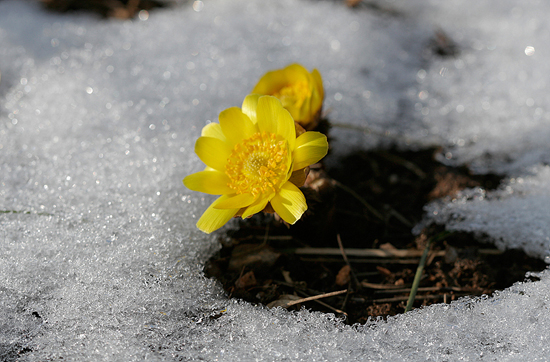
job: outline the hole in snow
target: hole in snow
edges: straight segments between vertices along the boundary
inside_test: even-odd
[[[349,323],[363,323],[370,317],[385,316],[403,313],[421,254],[428,238],[442,232],[443,227],[431,227],[415,237],[410,230],[423,218],[423,208],[429,201],[453,194],[466,187],[480,187],[487,190],[497,187],[501,179],[498,175],[471,175],[466,168],[452,168],[437,162],[433,156],[441,150],[430,149],[417,152],[400,152],[395,150],[359,151],[344,157],[334,169],[323,170],[322,166],[312,167],[308,181],[310,189],[303,189],[308,201],[309,209],[301,221],[288,228],[271,215],[257,215],[240,223],[240,228],[232,232],[224,240],[222,249],[204,266],[207,276],[216,278],[223,284],[228,296],[246,300],[254,304],[279,305],[298,299],[346,289],[351,292],[295,305],[290,308],[306,308],[339,315],[345,312]],[[432,246],[414,308],[435,303],[448,303],[461,297],[487,294],[511,286],[514,282],[523,280],[527,271],[543,270],[546,266],[542,260],[530,258],[518,251],[502,252],[470,234],[456,233]],[[344,262],[336,236],[340,236],[350,267]]]

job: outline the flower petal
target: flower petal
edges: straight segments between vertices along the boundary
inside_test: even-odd
[[[251,92],[254,93],[264,95],[270,95],[275,93],[292,81],[292,79],[288,79],[283,69],[276,70],[270,71],[263,75]]]
[[[300,189],[290,182],[286,182],[281,188],[279,192],[273,198],[270,202],[276,213],[285,221],[290,224],[293,224],[300,219],[303,214],[307,209],[307,204],[304,196]]]
[[[299,110],[299,115],[297,121],[298,122],[304,125],[308,124],[312,119],[312,108],[311,110],[312,95],[313,87],[310,83],[309,87],[310,89],[308,94],[304,100]]]
[[[212,171],[202,171],[189,175],[183,179],[184,185],[191,190],[201,192],[208,194],[217,195],[227,194],[235,192],[227,185],[231,182],[229,178],[224,172],[214,170]]]
[[[256,112],[258,103],[258,100],[261,95],[259,94],[251,94],[247,96],[246,96],[243,102],[242,107],[242,112],[248,116],[252,122],[252,123],[256,124],[257,122]]]
[[[257,213],[263,210],[266,206],[269,201],[270,197],[265,197],[267,198],[259,198],[244,210],[241,217],[244,219]]]
[[[287,75],[287,79],[289,78],[295,81],[297,80],[299,81],[307,79],[310,73],[308,71],[305,67],[300,64],[296,63],[294,63],[289,65],[283,69]]]
[[[259,130],[281,135],[288,143],[291,152],[293,151],[295,146],[296,132],[295,124],[293,119],[289,112],[285,109],[283,107],[281,103],[276,97],[270,96],[264,96],[259,99],[257,108],[258,126]]]
[[[242,112],[240,108],[236,107],[232,107],[221,112],[219,116],[219,120],[221,128],[230,145],[233,146],[244,139],[248,138],[258,131],[256,126],[252,122],[248,116]]]
[[[256,110],[257,120],[258,127],[260,131],[265,131],[271,133],[277,133],[277,121],[281,112],[283,108],[280,102],[277,98],[270,96],[261,96],[258,101],[258,105]]]
[[[296,141],[296,130],[295,123],[292,117],[288,111],[281,106],[281,108],[279,112],[279,116],[277,122],[277,134],[281,135],[285,140],[287,140],[290,152],[294,152]]]
[[[212,206],[217,209],[232,209],[236,208],[238,209],[249,206],[251,204],[255,201],[255,197],[249,193],[242,194],[237,194],[228,196],[225,200],[216,201]]]
[[[313,132],[305,132],[296,139],[296,148],[293,154],[294,161],[293,170],[298,170],[315,163],[322,159],[328,153],[328,144],[326,136],[318,132]]]
[[[286,68],[270,71],[262,76],[252,91],[252,93],[264,94],[267,95],[274,94],[282,88],[296,82],[306,80],[309,73],[306,68],[299,64],[296,63],[288,65]]]
[[[218,229],[227,223],[230,219],[234,217],[239,210],[240,209],[217,209],[213,207],[216,202],[217,201],[225,199],[227,197],[224,195],[219,198],[211,205],[206,210],[198,221],[196,225],[200,230],[206,233],[210,233]]]
[[[312,73],[311,74],[313,79],[315,83],[315,87],[319,96],[320,99],[322,103],[322,101],[324,97],[324,91],[322,78],[320,73],[317,69],[313,69]]]
[[[216,123],[210,123],[203,127],[203,128],[201,132],[201,136],[206,137],[212,137],[220,139],[220,140],[225,142],[226,138],[220,126],[220,124]]]
[[[208,166],[223,172],[225,169],[225,164],[231,153],[231,149],[227,143],[222,141],[218,138],[210,137],[199,137],[196,142],[195,147],[195,152],[200,159]]]
[[[320,73],[315,68],[311,74],[312,83],[312,87],[311,96],[309,100],[309,112],[311,112],[309,116],[311,121],[315,121],[315,119],[320,117],[320,114],[324,97],[324,91],[322,83],[322,79]]]

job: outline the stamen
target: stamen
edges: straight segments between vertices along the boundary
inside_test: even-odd
[[[250,193],[255,196],[273,192],[277,192],[288,173],[290,166],[287,142],[282,136],[271,133],[263,132],[255,134],[235,146],[226,164],[226,173],[229,177],[231,181],[228,186],[234,190],[237,194]]]
[[[286,86],[282,88],[278,91],[273,94],[273,96],[277,97],[285,108],[292,107],[296,107],[300,108],[305,100],[309,93],[308,81],[301,81]]]

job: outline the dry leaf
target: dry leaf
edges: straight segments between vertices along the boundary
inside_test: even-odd
[[[338,286],[342,286],[347,285],[350,281],[350,277],[351,267],[348,265],[346,265],[341,268],[336,277],[336,281],[335,282]]]
[[[381,274],[387,277],[393,275],[393,273],[388,269],[381,266],[376,266],[377,271]]]
[[[247,289],[247,288],[255,286],[257,283],[255,276],[253,271],[249,271],[238,278],[235,283],[235,287],[238,289]]]
[[[280,307],[284,307],[290,302],[301,299],[303,299],[299,297],[294,295],[288,294],[283,294],[276,300],[271,302],[266,306],[269,308]]]
[[[266,245],[248,244],[238,245],[233,249],[230,261],[229,260],[228,270],[233,271],[237,271],[242,270],[243,267],[261,267],[263,268],[272,266],[276,262],[280,255],[280,253],[276,252]]]

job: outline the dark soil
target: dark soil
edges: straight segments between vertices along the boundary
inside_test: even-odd
[[[353,153],[341,161],[338,167],[324,171],[321,165],[314,165],[303,190],[308,200],[309,210],[297,224],[289,228],[271,215],[258,215],[240,223],[240,228],[230,234],[228,240],[222,241],[223,247],[205,266],[205,275],[219,279],[230,297],[270,306],[288,307],[286,303],[302,298],[338,291],[348,290],[339,295],[296,304],[289,307],[297,309],[301,307],[345,316],[348,323],[363,323],[370,317],[393,315],[404,312],[420,257],[429,238],[440,235],[444,228],[436,226],[423,230],[420,235],[413,235],[410,230],[423,218],[423,205],[434,199],[452,195],[463,188],[478,186],[491,190],[499,185],[500,177],[493,175],[471,175],[466,168],[453,168],[445,166],[434,160],[435,149],[416,152],[403,152],[392,150]],[[426,306],[435,303],[447,303],[460,297],[488,294],[523,280],[526,272],[545,269],[546,265],[543,261],[527,257],[520,251],[501,252],[489,244],[482,243],[472,235],[464,233],[454,233],[432,244],[414,307]],[[345,257],[339,249],[338,237],[345,251]]]

